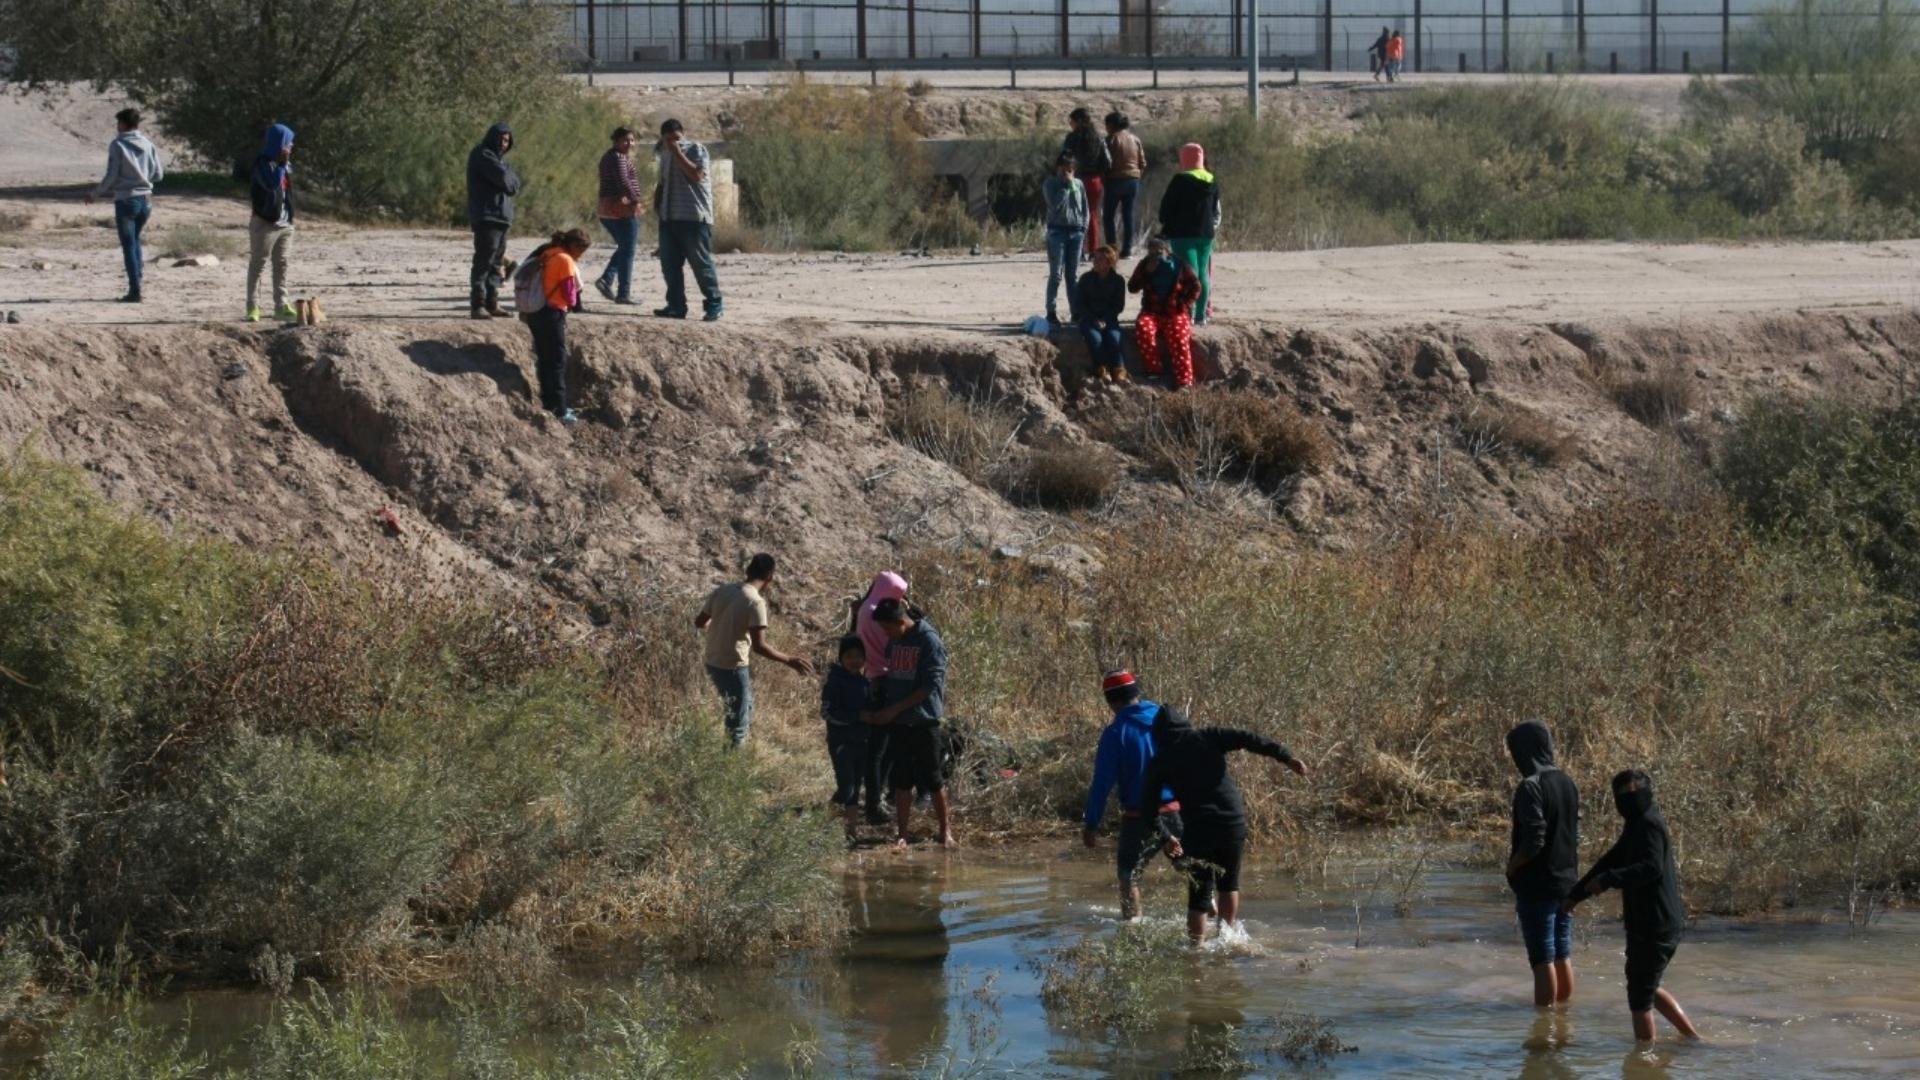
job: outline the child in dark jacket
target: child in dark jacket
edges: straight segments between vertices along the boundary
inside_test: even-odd
[[[1078,287],[1080,306],[1079,327],[1100,381],[1126,383],[1128,378],[1124,364],[1122,346],[1124,335],[1121,319],[1126,304],[1127,281],[1116,272],[1118,253],[1111,245],[1098,247],[1093,256],[1093,269],[1081,277]]]
[[[1625,970],[1628,1002],[1636,1038],[1644,1043],[1654,1038],[1653,1010],[1657,1008],[1685,1037],[1701,1037],[1671,993],[1660,988],[1660,980],[1677,947],[1685,919],[1670,835],[1654,803],[1651,779],[1638,769],[1619,772],[1612,781],[1615,804],[1625,822],[1618,841],[1573,888],[1564,906],[1568,911],[1585,899],[1613,888],[1620,888],[1626,933]]]
[[[1575,981],[1571,959],[1572,915],[1562,907],[1578,877],[1578,830],[1579,792],[1573,780],[1555,765],[1551,735],[1543,722],[1529,719],[1510,730],[1505,743],[1522,778],[1515,790],[1512,813],[1512,841],[1506,876],[1516,898],[1516,909],[1533,975],[1535,1006],[1542,1007],[1570,1001]]]
[[[821,692],[821,714],[826,726],[827,747],[837,787],[831,801],[844,812],[846,832],[851,838],[857,830],[862,781],[866,766],[870,729],[863,716],[868,706],[869,683],[864,675],[865,651],[861,637],[849,635],[840,640],[837,663],[829,667]]]

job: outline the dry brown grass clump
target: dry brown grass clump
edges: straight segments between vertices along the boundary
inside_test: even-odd
[[[1635,419],[1650,427],[1666,427],[1682,419],[1694,409],[1698,396],[1698,387],[1690,373],[1680,364],[1669,364],[1652,371],[1615,379],[1609,388],[1609,394],[1622,409]]]
[[[1335,446],[1324,430],[1289,404],[1242,391],[1215,389],[1176,394],[1165,399],[1148,412],[1133,438],[1136,449],[1162,471],[1186,484],[1224,479],[1244,479],[1270,491],[1297,474],[1320,471],[1332,462]]]
[[[1459,418],[1460,435],[1470,451],[1522,457],[1549,467],[1560,465],[1574,458],[1580,449],[1577,437],[1540,412],[1516,403],[1491,401],[1478,401]]]
[[[976,483],[984,483],[1009,454],[1019,430],[1019,420],[1005,406],[985,398],[956,396],[943,386],[921,385],[910,390],[899,402],[889,418],[889,431],[897,441],[923,454],[950,465]]]
[[[1111,495],[1121,479],[1121,468],[1107,449],[1098,445],[1053,443],[1034,448],[1010,469],[1004,489],[1009,498],[1022,503],[1058,510],[1089,509],[1102,505]]]

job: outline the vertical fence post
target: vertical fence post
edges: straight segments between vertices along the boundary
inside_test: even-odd
[[[1584,70],[1586,66],[1587,46],[1587,23],[1586,0],[1579,0],[1576,13],[1576,58],[1573,70]]]
[[[982,19],[981,0],[970,0],[970,40],[972,57],[976,60],[980,58],[982,50]]]
[[[1468,68],[1467,55],[1464,51],[1458,54],[1458,73],[1463,74],[1467,73]]]
[[[587,32],[587,63],[588,85],[592,87],[594,79],[594,70],[597,53],[597,15],[595,5],[595,0],[586,0],[586,10],[588,23]]]
[[[1609,74],[1617,75],[1619,68],[1617,51],[1613,51],[1609,53]]]
[[[1324,67],[1327,72],[1335,71],[1333,34],[1334,30],[1333,0],[1323,0],[1323,6],[1322,10],[1325,62]]]
[[[1153,88],[1158,89],[1158,72],[1155,47],[1155,30],[1156,26],[1154,8],[1152,0],[1147,0],[1145,7],[1145,43],[1147,56],[1153,69]]]
[[[916,28],[917,24],[915,0],[906,0],[906,16],[907,56],[909,60],[917,58],[917,39]]]
[[[1510,0],[1501,0],[1501,48],[1502,54],[1501,69],[1502,73],[1511,71],[1510,36],[1511,17],[1510,8]]]
[[[1258,34],[1259,0],[1247,0],[1248,19],[1246,36],[1249,56],[1248,75],[1249,106],[1252,119],[1257,122],[1260,117],[1260,44]]]
[[[1731,0],[1722,0],[1721,11],[1721,70],[1723,74],[1730,73],[1731,61],[1730,39],[1731,35]]]
[[[868,60],[867,0],[856,0],[856,24],[857,58],[861,60]]]
[[[678,28],[678,45],[679,59],[685,63],[689,58],[688,38],[689,24],[688,0],[680,0],[677,6]]]
[[[1059,0],[1057,12],[1058,26],[1058,55],[1063,59],[1068,57],[1070,53],[1070,0]]]
[[[1659,0],[1649,0],[1648,55],[1648,72],[1657,72],[1661,70],[1662,62],[1660,51],[1659,24]]]
[[[1414,0],[1413,19],[1413,71],[1417,73],[1421,72],[1423,67],[1423,36],[1422,32],[1423,20],[1423,0]]]

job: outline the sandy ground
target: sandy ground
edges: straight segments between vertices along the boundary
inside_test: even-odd
[[[1220,319],[1351,325],[1504,318],[1534,322],[1564,318],[1670,316],[1913,305],[1920,300],[1920,240],[1871,244],[1771,245],[1428,245],[1283,253],[1228,252],[1216,259],[1216,312]],[[108,207],[85,207],[74,197],[0,195],[0,217],[32,222],[0,238],[0,309],[17,310],[24,322],[187,323],[233,320],[243,307],[246,207],[236,200],[181,198],[159,200],[149,231],[148,302],[138,307],[111,302],[125,287]],[[1045,255],[1031,252],[988,256],[749,255],[720,257],[729,320],[762,325],[800,317],[866,327],[925,327],[967,332],[1005,330],[1043,309]],[[335,319],[429,319],[461,314],[465,305],[468,242],[463,232],[361,229],[310,221],[295,240],[293,280],[297,296],[320,296]],[[190,227],[222,250],[220,266],[177,268],[159,254],[176,248],[168,231]],[[639,318],[662,296],[657,266],[643,256],[636,267],[638,307],[592,304],[595,317]],[[597,273],[607,255],[604,247],[587,256],[588,270]],[[511,250],[523,254],[534,241],[518,238]]]

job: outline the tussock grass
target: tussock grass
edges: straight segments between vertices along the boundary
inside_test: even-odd
[[[948,464],[976,483],[985,483],[1009,456],[1021,423],[1008,407],[985,397],[956,395],[942,385],[921,384],[913,387],[898,401],[888,419],[889,431],[897,441],[923,454]]]
[[[1552,467],[1571,461],[1580,451],[1577,437],[1538,411],[1513,402],[1478,400],[1460,416],[1458,423],[1461,439],[1469,451],[1523,458],[1544,466]]]
[[[1097,444],[1052,443],[1033,448],[1010,467],[1002,486],[1008,497],[1023,503],[1058,510],[1090,509],[1103,505],[1112,494],[1121,479],[1121,469],[1111,453]]]
[[[1331,463],[1334,451],[1331,439],[1322,429],[1291,406],[1257,394],[1225,389],[1206,389],[1179,394],[1155,402],[1131,436],[1132,447],[1167,476],[1186,484],[1227,478],[1250,481],[1271,493],[1296,474],[1315,472]]]
[[[1608,393],[1623,411],[1644,425],[1657,428],[1670,426],[1684,418],[1693,411],[1699,395],[1697,383],[1689,371],[1680,364],[1669,364],[1652,371],[1616,377],[1608,383]]]
[[[246,248],[236,230],[188,224],[169,227],[161,239],[158,252],[162,258],[175,259],[211,254],[224,259],[231,259],[241,254]]]

